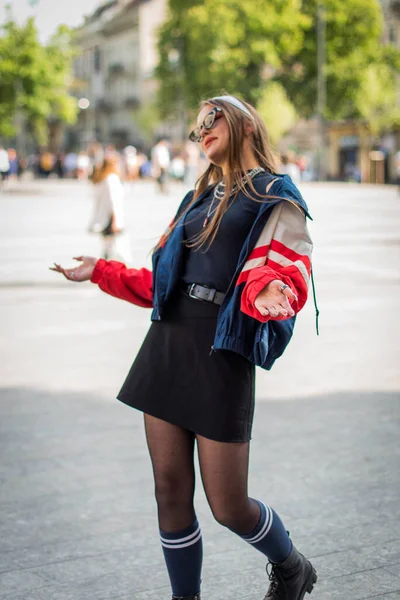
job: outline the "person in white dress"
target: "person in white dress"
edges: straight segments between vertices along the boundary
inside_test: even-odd
[[[124,233],[125,222],[124,215],[124,189],[118,173],[117,160],[113,157],[106,157],[100,167],[95,168],[91,180],[94,185],[94,200],[92,217],[89,226],[89,232],[101,234],[102,243],[102,254],[103,258],[121,260],[127,264],[131,259],[128,239]]]
[[[166,139],[162,139],[152,148],[151,152],[152,174],[157,182],[159,191],[162,193],[168,193],[168,172],[171,161],[171,156]]]

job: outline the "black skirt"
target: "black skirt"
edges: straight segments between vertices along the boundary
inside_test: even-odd
[[[167,308],[166,315],[162,321],[153,322],[142,346],[118,395],[118,399],[131,407],[212,440],[224,442],[247,442],[251,437],[254,408],[255,384],[255,367],[245,358],[233,352],[225,350],[210,352],[214,338],[219,307],[215,304],[193,299],[181,292]]]

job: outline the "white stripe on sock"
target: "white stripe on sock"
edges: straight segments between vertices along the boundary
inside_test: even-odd
[[[266,519],[264,524],[262,528],[258,534],[252,538],[249,539],[245,538],[247,542],[251,543],[252,544],[258,543],[262,539],[268,534],[272,525],[273,519],[273,515],[272,511],[269,506],[267,506],[262,503],[264,507],[266,510]]]
[[[164,538],[160,535],[161,542],[164,542],[168,544],[178,544],[190,540],[197,535],[200,531],[200,525],[199,525],[195,532],[185,537],[177,539],[170,539]]]
[[[164,543],[161,538],[161,543],[163,547],[170,549],[180,549],[188,547],[195,544],[196,543],[201,539],[201,532],[199,532],[198,536],[194,539],[190,541],[183,544],[168,544]]]

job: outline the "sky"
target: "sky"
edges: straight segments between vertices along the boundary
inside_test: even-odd
[[[18,22],[22,22],[32,15],[36,18],[36,24],[39,30],[41,40],[45,41],[56,31],[58,24],[66,24],[70,26],[75,26],[81,23],[84,15],[90,14],[96,7],[102,3],[101,0],[37,0],[36,5],[32,7],[29,0],[0,0],[0,20],[3,21],[5,12],[5,6],[10,3],[14,17]]]

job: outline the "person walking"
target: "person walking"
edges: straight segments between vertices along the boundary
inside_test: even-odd
[[[78,257],[79,267],[66,269],[56,263],[53,269],[72,281],[90,280],[107,293],[135,304],[153,309],[151,327],[118,396],[120,401],[143,412],[147,442],[153,467],[161,544],[170,579],[173,599],[200,600],[202,561],[202,534],[193,503],[195,480],[193,452],[196,443],[204,489],[215,519],[267,557],[270,584],[264,600],[301,600],[313,590],[317,577],[314,567],[295,547],[276,511],[265,502],[247,496],[249,450],[253,420],[255,365],[269,370],[285,349],[292,335],[296,315],[306,302],[311,266],[312,245],[306,224],[307,206],[288,175],[278,175],[266,128],[256,110],[249,104],[233,96],[217,96],[202,102],[191,140],[199,143],[210,163],[195,189],[185,196],[174,219],[153,252],[153,273],[146,269],[128,269],[122,264],[84,256]]]
[[[40,176],[45,179],[49,178],[49,177],[53,170],[55,162],[55,158],[53,153],[48,150],[45,150],[40,153],[39,162],[39,168]]]
[[[290,176],[293,182],[297,185],[301,183],[301,172],[299,167],[296,163],[294,155],[292,153],[282,154],[281,158],[282,168],[282,172]]]
[[[103,244],[102,256],[106,259],[119,259],[129,263],[131,257],[129,251],[124,246],[126,239],[122,237],[124,229],[124,191],[122,183],[119,176],[119,172],[117,164],[117,157],[104,158],[102,165],[94,169],[91,180],[94,185],[94,194],[93,211],[89,227],[89,232],[94,233],[100,233]]]
[[[171,157],[167,140],[161,138],[151,151],[152,174],[158,184],[159,191],[164,194],[168,193],[168,171],[171,161]]]
[[[10,165],[9,156],[7,151],[4,147],[0,145],[0,190],[2,186],[2,183],[6,181],[9,175],[10,171]]]

